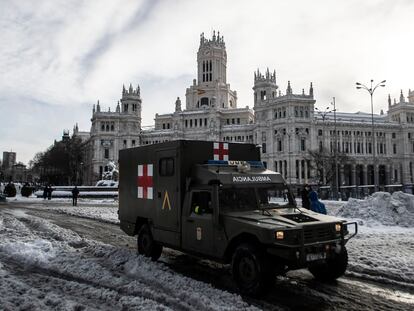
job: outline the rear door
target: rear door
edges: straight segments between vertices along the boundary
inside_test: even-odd
[[[156,219],[155,226],[159,229],[170,231],[179,232],[179,204],[178,181],[179,176],[177,158],[177,149],[172,149],[160,150],[156,152],[156,160],[157,178],[155,191],[156,211]]]

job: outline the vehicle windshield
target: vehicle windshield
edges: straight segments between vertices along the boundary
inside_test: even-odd
[[[239,211],[254,210],[258,208],[257,203],[256,196],[254,188],[223,188],[225,189],[220,189],[219,194],[219,204],[220,208],[226,211]]]
[[[293,197],[285,185],[264,185],[262,186],[245,188],[243,187],[221,188],[219,191],[219,200],[220,208],[224,211],[244,211],[262,209],[266,209],[283,208],[295,205]]]
[[[284,185],[271,185],[273,186],[258,187],[257,189],[259,204],[259,208],[284,208],[289,205],[291,206],[295,205],[294,199],[292,195],[288,190],[288,188]]]

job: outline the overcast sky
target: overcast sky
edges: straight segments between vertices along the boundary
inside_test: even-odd
[[[316,106],[325,108],[335,95],[339,111],[370,111],[369,93],[355,89],[355,82],[368,83],[371,78],[377,81],[387,80],[386,88],[377,90],[375,97],[375,111],[387,110],[387,94],[399,98],[400,88],[406,96],[409,88],[414,89],[413,73],[414,65],[414,0],[339,0],[199,1],[158,1],[150,0],[114,1],[0,0],[0,151],[17,151],[17,160],[26,163],[39,151],[43,151],[62,135],[63,129],[71,129],[77,121],[81,130],[89,130],[92,106],[99,98],[103,110],[113,109],[120,98],[123,84],[141,85],[143,125],[152,125],[155,113],[173,112],[176,96],[185,97],[185,90],[196,76],[196,55],[201,31],[209,38],[213,29],[220,31],[226,43],[228,58],[227,82],[238,92],[238,107],[253,106],[253,73],[257,68],[276,70],[278,84],[284,93],[289,79],[294,92],[301,93],[302,87],[308,92],[310,81],[314,83]]]

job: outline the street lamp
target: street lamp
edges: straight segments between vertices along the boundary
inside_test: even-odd
[[[319,151],[322,153],[325,145],[325,121],[328,114],[332,112],[330,109],[330,107],[328,105],[323,111],[319,109],[316,107],[314,108],[316,111],[318,115],[322,117],[322,125],[323,129],[322,134],[322,145]],[[323,183],[321,184],[324,184],[324,179],[322,176],[322,180],[318,181]],[[325,170],[323,170],[323,175],[325,175]]]
[[[374,123],[373,102],[373,95],[375,91],[378,87],[385,87],[386,80],[384,80],[374,86],[373,85],[374,80],[372,78],[370,81],[370,87],[367,86],[358,82],[356,82],[356,88],[359,89],[364,89],[369,92],[370,96],[371,104],[371,110],[372,132],[372,142],[373,164],[374,186],[374,192],[378,191],[378,179],[377,175],[378,175],[375,168],[376,159],[375,154],[376,145],[375,144],[374,127]]]
[[[335,136],[334,143],[334,152],[335,172],[335,182],[336,192],[335,190],[336,195],[336,199],[339,200],[339,195],[340,197],[339,190],[339,174],[338,169],[337,150],[338,146],[337,131],[336,112],[336,104],[335,97],[333,97],[333,102],[331,102],[332,107],[333,105],[334,119],[334,138]]]

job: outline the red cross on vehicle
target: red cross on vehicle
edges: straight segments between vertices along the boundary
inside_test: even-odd
[[[138,198],[149,199],[153,199],[153,164],[141,164],[143,165],[138,165],[138,175],[137,180]]]
[[[229,159],[229,158],[228,151],[229,153],[228,147],[228,143],[214,143],[214,160],[221,160],[228,161]]]

